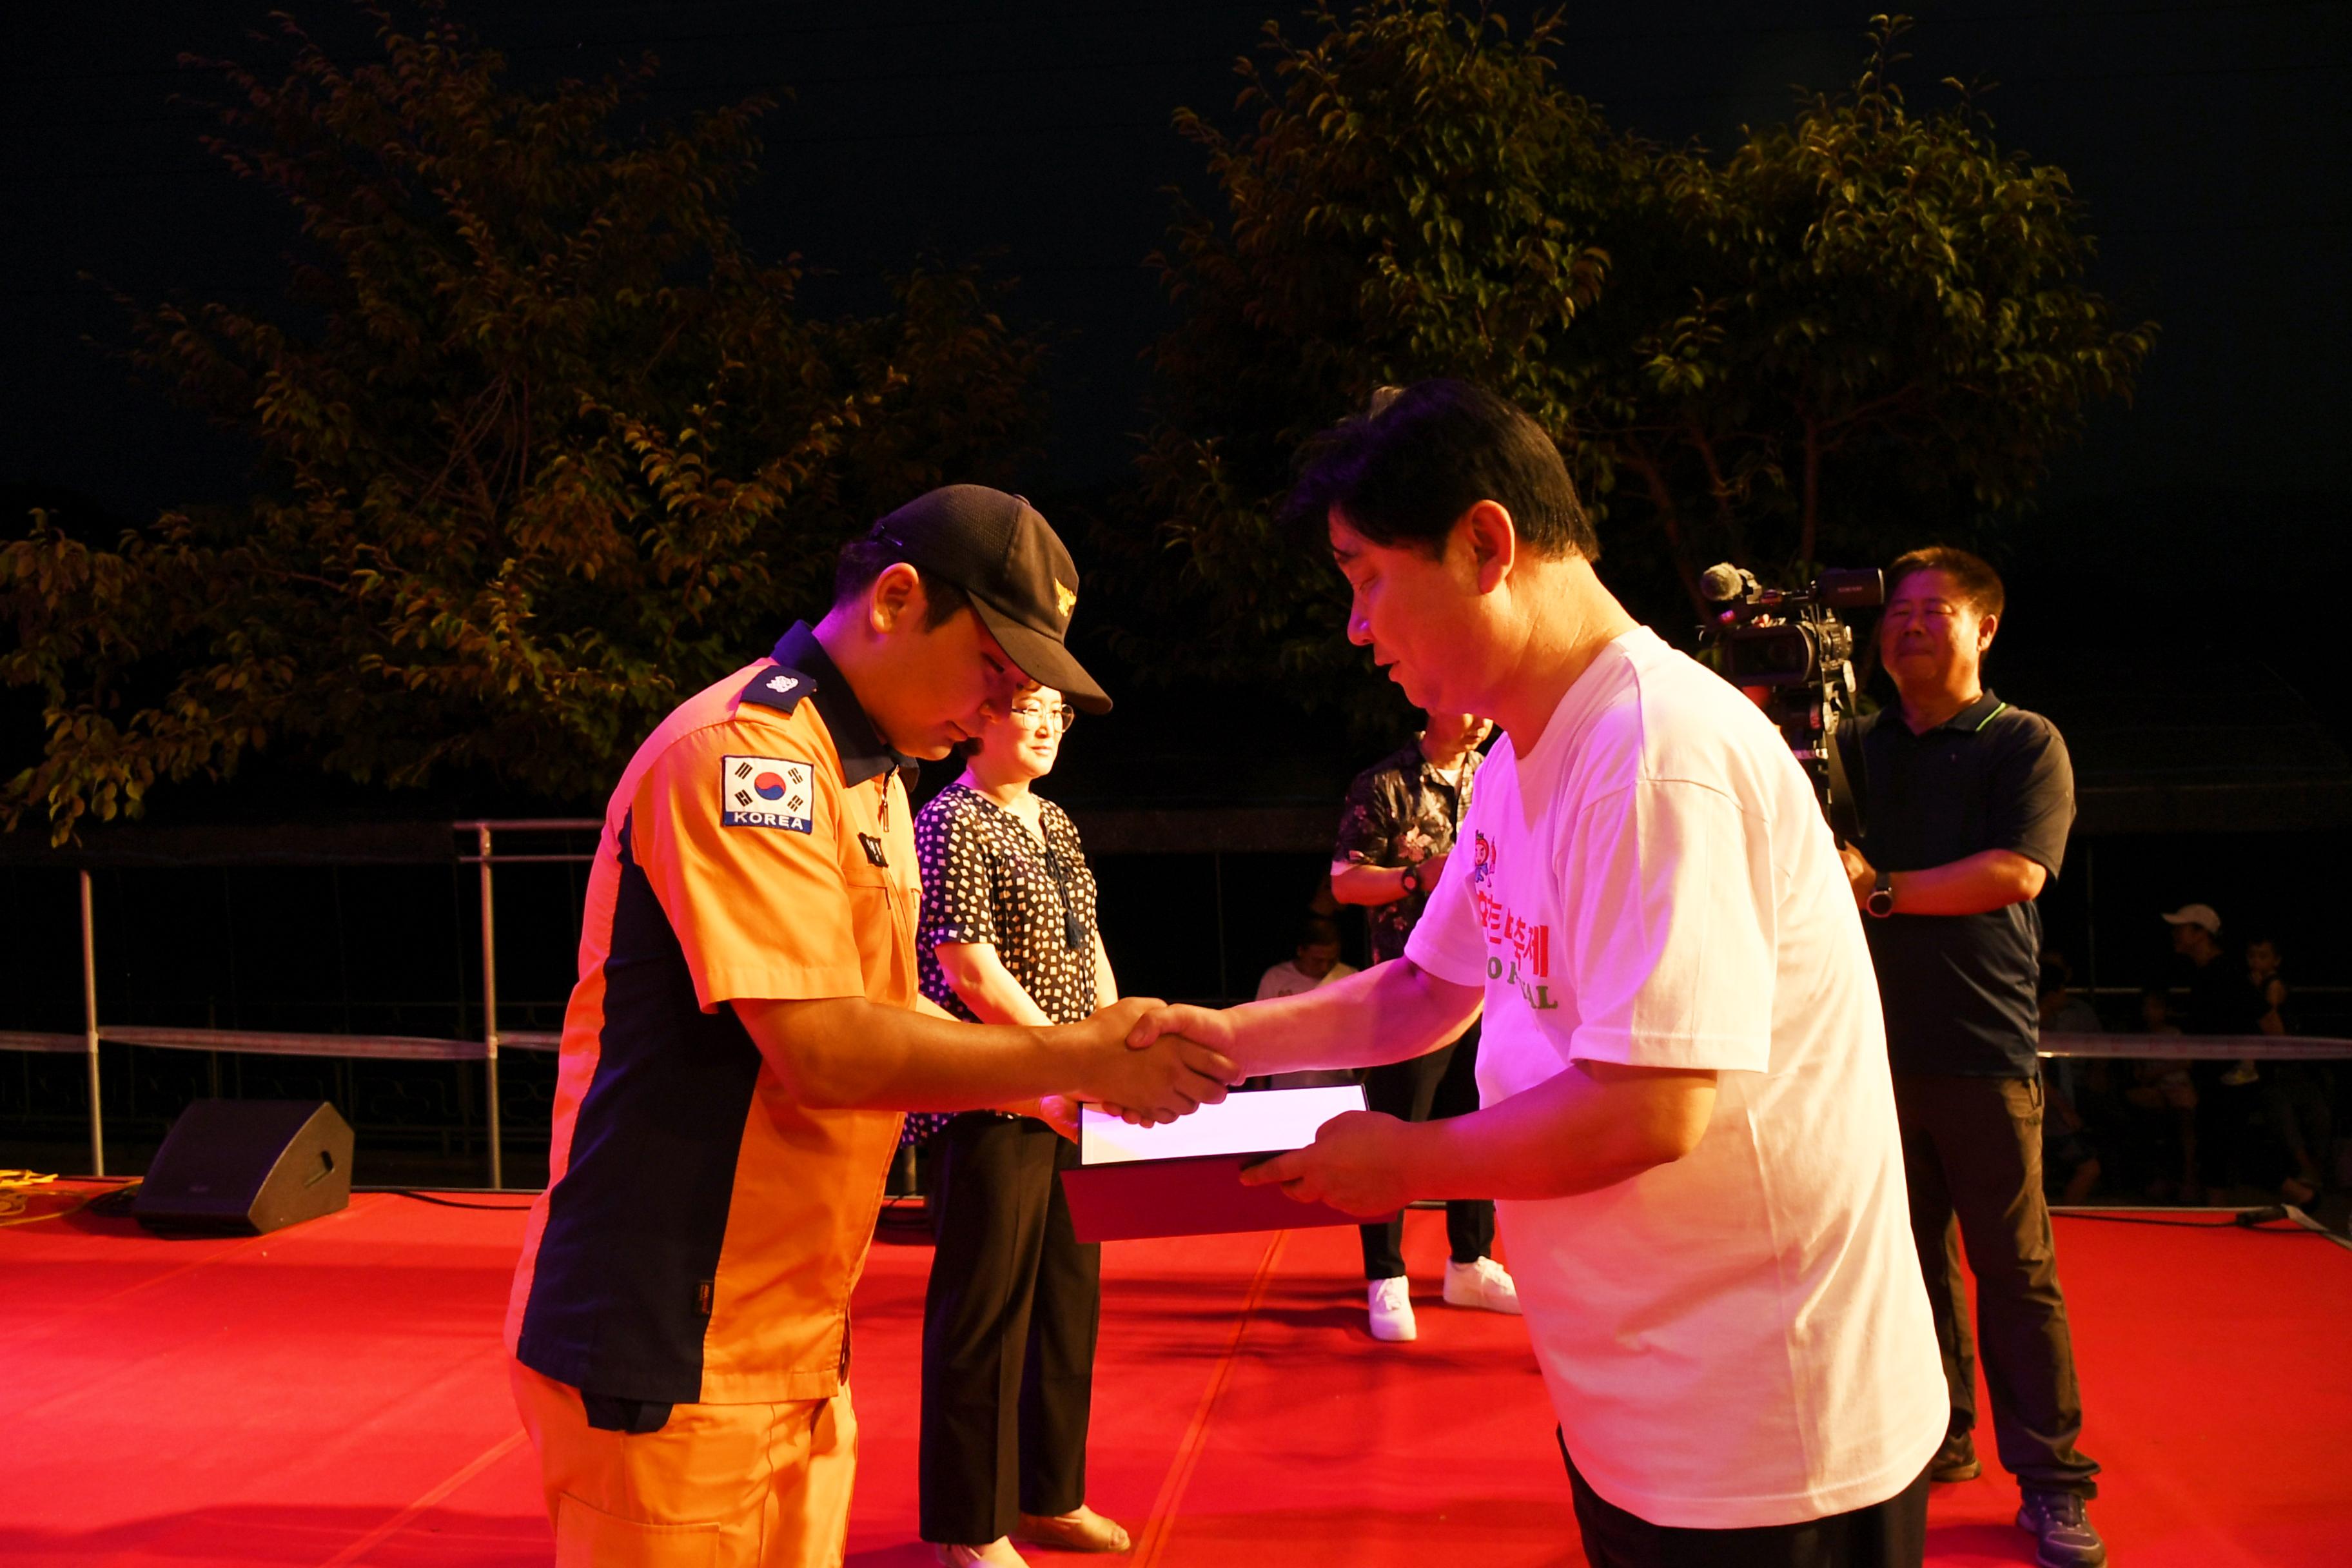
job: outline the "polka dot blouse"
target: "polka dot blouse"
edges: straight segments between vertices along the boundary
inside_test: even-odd
[[[930,999],[958,1017],[978,1020],[950,984],[934,953],[939,943],[985,943],[994,947],[1001,962],[1049,1019],[1060,1024],[1089,1017],[1097,1005],[1094,953],[1097,910],[1096,885],[1074,825],[1059,805],[1040,797],[1043,842],[1021,820],[968,785],[955,783],[925,805],[915,819],[915,837],[923,889],[917,946],[921,990]],[[909,1134],[919,1137],[944,1123],[946,1116],[918,1115],[909,1117]]]

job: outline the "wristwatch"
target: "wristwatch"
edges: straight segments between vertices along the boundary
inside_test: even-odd
[[[1886,918],[1895,911],[1895,898],[1891,872],[1883,868],[1877,871],[1875,884],[1865,903],[1867,913],[1877,918]]]
[[[1404,868],[1400,884],[1408,895],[1418,894],[1423,891],[1423,886],[1420,878],[1417,866],[1410,866]]]

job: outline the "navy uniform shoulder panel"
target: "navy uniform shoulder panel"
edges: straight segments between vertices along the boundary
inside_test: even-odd
[[[819,689],[817,679],[803,671],[780,665],[760,670],[738,695],[738,704],[753,703],[779,710],[790,715],[802,700],[814,696]]]
[[[743,1133],[761,1066],[758,1049],[731,1006],[701,1013],[682,948],[633,851],[633,816],[618,830],[619,871],[596,1068],[575,1116],[569,1168],[552,1188],[516,1354],[544,1375],[592,1394],[652,1403],[693,1403],[701,1399],[703,1352]]]

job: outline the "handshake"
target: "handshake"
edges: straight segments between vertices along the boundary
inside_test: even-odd
[[[1078,1059],[1070,1100],[1053,1096],[1044,1106],[1045,1119],[1074,1141],[1078,1136],[1076,1100],[1095,1103],[1137,1125],[1160,1125],[1225,1099],[1230,1086],[1244,1075],[1229,1012],[1132,997],[1099,1010],[1084,1023],[1067,1026]],[[1392,1214],[1412,1197],[1402,1141],[1412,1130],[1391,1116],[1352,1110],[1324,1124],[1314,1143],[1257,1163],[1241,1173],[1244,1185],[1276,1185],[1294,1200],[1319,1203],[1364,1218]]]
[[[1245,1075],[1232,1056],[1233,1030],[1222,1013],[1213,1009],[1168,1004],[1152,998],[1128,998],[1100,1009],[1083,1023],[1065,1026],[1071,1053],[1071,1098],[1097,1105],[1139,1126],[1169,1123],[1203,1105],[1223,1102],[1230,1087]]]

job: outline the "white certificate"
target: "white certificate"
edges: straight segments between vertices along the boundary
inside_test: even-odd
[[[1080,1164],[1090,1167],[1134,1162],[1276,1152],[1311,1144],[1321,1126],[1341,1113],[1366,1109],[1362,1087],[1351,1084],[1235,1092],[1221,1103],[1204,1106],[1174,1122],[1156,1127],[1137,1127],[1091,1105],[1081,1108]]]

